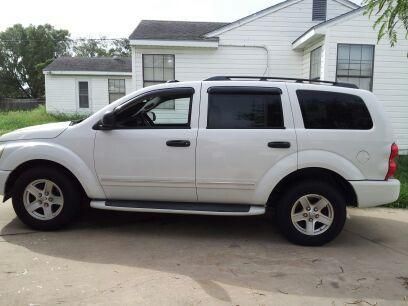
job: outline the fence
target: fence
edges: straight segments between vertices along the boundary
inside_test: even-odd
[[[46,100],[42,99],[29,99],[31,98],[25,99],[1,98],[0,98],[0,111],[4,111],[25,110],[30,110],[35,108],[39,106],[40,105],[44,105]]]

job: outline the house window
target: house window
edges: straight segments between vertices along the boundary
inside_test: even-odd
[[[327,4],[327,0],[313,0],[312,19],[314,21],[324,21],[326,20]]]
[[[342,44],[338,44],[337,57],[336,82],[348,82],[357,85],[360,89],[372,90],[373,82],[374,49],[374,45],[362,45]]]
[[[89,108],[89,95],[88,82],[86,81],[80,81],[79,83],[78,81],[78,85],[79,103],[79,108]]]
[[[310,73],[309,78],[312,79],[316,79],[316,80],[320,79],[321,65],[321,47],[318,47],[310,52]]]
[[[166,82],[166,81],[175,79],[175,55],[159,55],[143,54],[143,86],[145,87]],[[162,109],[175,109],[175,104],[174,100],[170,100],[162,104],[157,108]]]
[[[110,103],[111,103],[124,96],[125,96],[126,92],[125,87],[125,80],[123,79],[109,79],[108,82],[109,102]]]

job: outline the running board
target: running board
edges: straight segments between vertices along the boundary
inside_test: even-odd
[[[265,213],[265,207],[258,205],[236,204],[225,204],[203,203],[168,202],[146,201],[114,200],[94,200],[89,204],[93,208],[107,210],[137,212],[151,212],[162,213],[185,214],[210,215],[242,216],[255,215],[260,215]]]

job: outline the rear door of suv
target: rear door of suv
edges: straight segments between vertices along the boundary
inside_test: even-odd
[[[241,81],[214,81],[203,82],[201,96],[200,112],[196,159],[196,179],[198,202],[213,202],[255,204],[265,204],[266,199],[255,194],[257,188],[262,179],[267,173],[280,160],[291,155],[293,160],[288,171],[296,171],[297,161],[296,157],[297,145],[293,121],[287,90],[284,83]]]

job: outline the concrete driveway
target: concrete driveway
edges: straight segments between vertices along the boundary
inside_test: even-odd
[[[262,217],[248,217],[244,218],[112,213],[103,211],[90,210],[68,229],[57,232],[35,232],[22,225],[13,212],[11,202],[0,206],[0,303],[6,305],[106,304],[199,305],[217,304],[234,305],[375,305],[407,305],[408,287],[408,210],[384,209],[350,210],[351,219],[347,221],[344,232],[333,242],[324,247],[315,248],[294,246],[281,237],[269,219]]]

